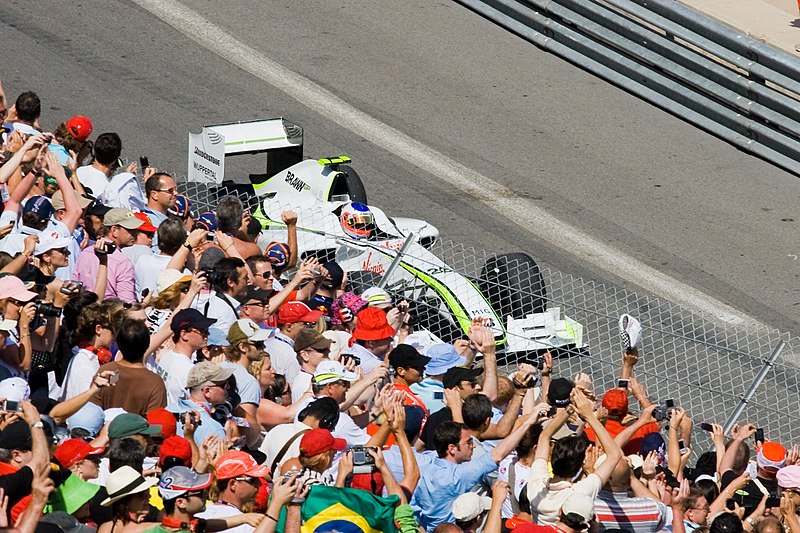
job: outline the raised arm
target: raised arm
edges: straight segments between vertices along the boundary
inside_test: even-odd
[[[757,429],[754,424],[749,423],[743,426],[734,425],[731,430],[732,439],[729,443],[721,460],[719,466],[719,472],[722,474],[731,469],[737,453],[738,446],[743,445],[745,440],[753,435]]]
[[[597,418],[594,411],[594,403],[586,397],[586,395],[576,387],[572,392],[570,396],[573,404],[578,414],[592,429],[595,433],[596,437],[606,454],[606,460],[593,472],[601,479],[601,483],[605,484],[609,479],[618,462],[623,456],[622,450],[607,431]]]
[[[542,414],[547,412],[549,408],[548,404],[542,403],[534,409],[534,413],[531,415],[521,424],[507,437],[500,442],[492,451],[492,459],[498,464],[515,449],[522,438],[531,426],[537,422]],[[548,428],[555,423],[553,422],[547,426]]]
[[[287,242],[290,252],[287,261],[287,268],[292,268],[296,265],[298,257],[297,230],[297,224],[298,214],[291,210],[282,212],[281,217],[287,228]]]
[[[496,346],[493,332],[490,328],[481,325],[473,324],[468,331],[468,336],[477,349],[484,357],[484,379],[481,392],[493,402],[497,399],[497,373]]]
[[[67,227],[71,234],[75,229],[78,222],[82,215],[82,211],[79,204],[74,190],[67,177],[63,167],[54,153],[48,151],[45,156],[44,165],[43,170],[50,176],[56,179],[58,185],[61,191],[64,202],[65,214],[62,221]]]
[[[551,440],[553,436],[567,421],[569,417],[568,409],[560,409],[546,427],[544,427],[539,437],[534,458],[536,460],[541,459],[547,461],[549,460],[551,444]]]

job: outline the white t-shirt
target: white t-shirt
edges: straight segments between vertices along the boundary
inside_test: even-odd
[[[371,438],[367,431],[357,425],[348,413],[340,412],[338,422],[332,433],[334,437],[345,439],[350,446],[357,445],[365,445]],[[301,404],[295,416],[295,422],[298,422],[297,418],[305,407],[318,398],[313,397],[309,397]]]
[[[257,379],[249,373],[245,367],[240,364],[224,361],[219,365],[224,368],[228,368],[232,369],[236,380],[236,386],[240,399],[241,403],[247,403],[259,405],[261,397],[260,385]]]
[[[86,391],[90,388],[93,379],[100,367],[99,361],[96,354],[86,349],[77,349],[76,353],[70,361],[64,379],[62,387],[63,391],[61,401],[66,400]]]
[[[291,383],[291,389],[292,403],[298,402],[308,389],[311,387],[312,376],[313,375],[301,369],[294,380]]]
[[[141,295],[143,289],[148,288],[153,297],[158,296],[157,285],[157,280],[162,271],[166,269],[172,257],[165,255],[144,253],[134,262],[135,278],[135,289],[137,295]],[[183,269],[184,274],[191,274],[189,270]]]
[[[186,386],[188,375],[193,366],[191,358],[171,350],[162,354],[154,371],[164,380],[167,393],[167,404],[169,405],[188,397]]]
[[[205,511],[199,514],[195,515],[195,518],[201,518],[206,520],[213,519],[226,518],[241,515],[242,512],[234,506],[222,503],[212,503],[207,506]],[[256,529],[248,524],[244,524],[237,527],[221,530],[217,533],[251,533]]]
[[[266,455],[266,460],[264,464],[271,467],[279,452],[292,437],[302,431],[312,429],[300,421],[287,424],[281,424],[276,426],[267,432],[259,449]],[[276,466],[272,473],[273,479],[279,474],[281,466],[289,459],[299,457],[300,453],[299,445],[302,435],[293,441]]]
[[[516,454],[512,454],[503,459],[499,465],[498,469],[497,480],[509,482],[509,471],[513,463],[514,473],[514,487],[512,487],[513,493],[518,502],[522,490],[529,480],[531,468],[520,463],[517,459]],[[511,503],[511,497],[509,494],[503,504],[502,509],[502,518],[511,518],[514,514]]]
[[[587,495],[595,499],[602,486],[600,477],[594,473],[590,474],[584,479],[574,484],[567,481],[549,482],[549,474],[547,461],[543,459],[536,459],[532,465],[527,490],[534,522],[540,525],[554,525],[558,522],[561,508],[565,500],[573,491]]]
[[[284,375],[286,379],[289,383],[293,383],[299,372],[300,368],[294,348],[294,341],[290,338],[277,330],[275,336],[265,341],[265,349],[270,355],[272,365],[276,372]]]
[[[192,303],[190,307],[198,310],[205,316],[216,320],[212,327],[219,329],[227,333],[233,324],[238,318],[237,313],[233,309],[239,304],[224,300],[227,295],[217,295],[217,293],[212,291],[211,293],[199,294]]]
[[[85,187],[89,187],[92,191],[92,195],[97,198],[104,193],[109,182],[108,178],[104,172],[90,165],[78,167],[76,171],[79,182]]]

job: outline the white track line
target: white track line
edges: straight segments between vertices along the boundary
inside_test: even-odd
[[[582,260],[639,286],[652,293],[724,324],[759,328],[769,327],[758,320],[603,243],[558,219],[532,202],[518,197],[513,191],[364,113],[308,79],[274,62],[260,52],[239,41],[221,28],[175,0],[131,0],[197,43],[267,83],[279,89],[314,111],[449,184],[507,217],[551,244],[574,255]]]

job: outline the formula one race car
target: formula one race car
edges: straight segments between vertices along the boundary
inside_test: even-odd
[[[258,242],[263,249],[269,241],[286,242],[287,231],[281,220],[281,212],[291,208],[298,214],[298,250],[300,259],[313,256],[323,261],[334,260],[347,272],[352,287],[358,292],[374,285],[380,285],[396,298],[409,300],[415,313],[415,328],[427,330],[433,338],[449,342],[463,336],[472,323],[479,322],[492,328],[498,346],[510,362],[549,349],[584,352],[583,326],[562,315],[558,307],[548,309],[544,279],[536,263],[528,254],[516,253],[492,256],[482,265],[462,265],[459,272],[437,255],[439,231],[423,220],[388,216],[382,209],[368,204],[365,187],[346,156],[320,159],[302,159],[302,128],[281,119],[208,126],[211,137],[224,140],[225,156],[267,152],[267,173],[250,175],[250,185],[226,181],[219,184],[205,183],[194,189],[193,195],[207,193],[207,201],[199,203],[213,207],[220,196],[231,193],[238,195],[264,228]],[[190,143],[190,186],[192,148]]]

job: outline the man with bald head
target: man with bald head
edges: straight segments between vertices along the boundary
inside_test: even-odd
[[[628,457],[623,457],[617,464],[608,481],[603,487],[595,500],[595,511],[600,533],[610,530],[623,530],[635,533],[654,533],[663,529],[672,523],[672,510],[660,501],[645,497],[629,497],[628,492],[632,487],[634,493],[643,493],[644,485],[634,476]]]
[[[445,522],[440,524],[434,528],[433,533],[463,533],[462,529],[454,523]]]

